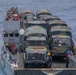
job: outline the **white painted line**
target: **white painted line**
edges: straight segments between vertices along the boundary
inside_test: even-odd
[[[42,71],[44,73],[47,75],[48,75],[48,72]]]
[[[62,71],[58,71],[54,73],[54,75],[60,73]]]
[[[53,73],[49,73],[45,71],[41,71],[47,75],[54,75],[60,73],[62,71],[57,71]]]

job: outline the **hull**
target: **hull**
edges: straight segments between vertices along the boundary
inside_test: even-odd
[[[14,71],[11,65],[6,58],[3,58],[0,62],[3,70],[6,75],[14,75]]]
[[[22,68],[24,69],[20,68],[16,68],[18,69],[14,68],[14,70],[11,65],[5,57],[4,59],[0,61],[1,65],[3,70],[6,75],[31,75],[32,72],[32,75],[48,75],[46,74],[40,70],[36,70],[30,69],[32,70],[28,69],[26,69]]]

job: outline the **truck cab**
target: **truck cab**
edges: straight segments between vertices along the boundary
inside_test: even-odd
[[[66,35],[71,37],[72,38],[71,28],[67,26],[53,26],[55,27],[51,27],[50,32],[50,37],[53,35]]]
[[[53,56],[60,56],[64,57],[66,55],[66,51],[68,48],[71,52],[72,50],[72,45],[74,44],[72,40],[72,38],[70,38],[70,36],[56,35],[52,36],[52,37],[50,41],[51,48],[51,52]]]
[[[62,20],[57,16],[51,15],[47,15],[49,16],[44,17],[44,20],[48,23],[51,21],[58,20]]]
[[[30,10],[25,10],[23,11],[24,17],[24,21],[33,21],[33,19],[35,16],[35,14]]]
[[[27,37],[26,40],[26,49],[25,47],[26,53],[25,52],[26,55],[25,64],[30,65],[37,65],[35,64],[40,65],[46,64],[46,54],[48,49],[46,39],[46,37],[40,36],[38,37],[34,36],[36,37],[32,36],[34,37],[30,36],[32,37]],[[25,65],[25,67],[26,67],[26,66]]]
[[[53,15],[47,10],[40,10],[38,11],[37,11],[36,15],[39,20],[44,20],[45,17]]]
[[[67,26],[66,22],[61,20],[52,20],[50,21],[49,22],[49,28],[56,26]]]
[[[24,48],[25,48],[24,58],[24,62],[25,66],[26,67],[30,65],[35,65],[33,66],[37,65],[41,65],[42,66],[43,65],[44,66],[48,63],[46,61],[47,57],[47,53],[49,48],[48,49],[47,35],[46,29],[40,26],[31,26],[27,28],[26,28],[25,32],[26,32],[24,35],[24,43],[25,41],[24,45],[25,44]]]

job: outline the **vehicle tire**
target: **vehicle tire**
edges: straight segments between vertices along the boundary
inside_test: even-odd
[[[44,64],[44,68],[48,68],[48,65],[46,64]]]
[[[48,68],[51,68],[52,67],[52,63],[49,63],[48,66]]]
[[[24,68],[28,68],[28,64],[24,64]]]
[[[50,69],[52,66],[52,62],[50,65]]]

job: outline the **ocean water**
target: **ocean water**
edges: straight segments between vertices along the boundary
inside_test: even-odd
[[[63,20],[65,20],[70,27],[71,27],[72,31],[73,39],[76,45],[76,31],[75,33],[76,29],[76,0],[0,0],[0,51],[3,44],[3,40],[2,36],[3,24],[2,26],[4,18],[8,9],[11,7],[15,6],[19,8],[20,12],[21,12],[26,9],[32,10],[35,14],[36,12],[36,11],[41,9],[45,9],[49,10],[52,14],[58,16]],[[2,70],[0,66],[0,75],[4,75],[4,72],[3,74]]]

